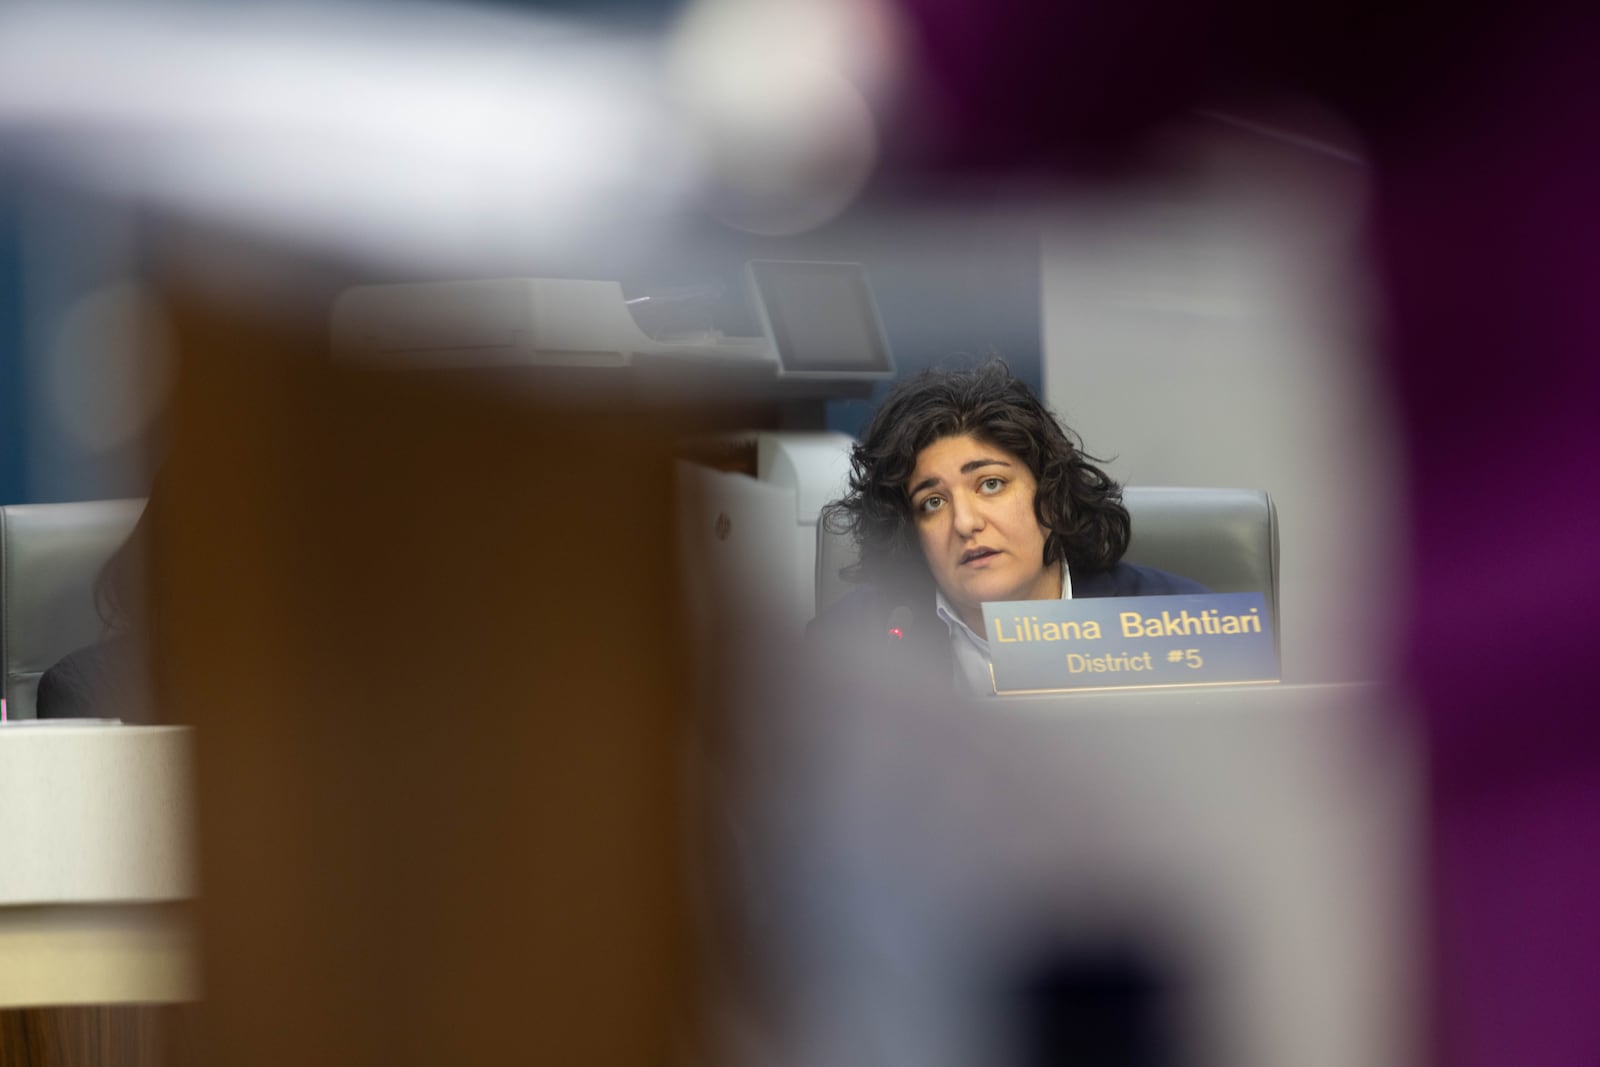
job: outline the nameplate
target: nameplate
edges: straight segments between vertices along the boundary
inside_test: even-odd
[[[1258,593],[1217,594],[984,603],[983,608],[995,692],[999,694],[1068,690],[1265,682],[1280,680],[1272,623],[1263,595]]]

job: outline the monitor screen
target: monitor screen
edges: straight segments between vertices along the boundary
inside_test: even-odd
[[[893,361],[861,263],[753,261],[746,265],[754,293],[783,373],[889,376],[893,373]]]

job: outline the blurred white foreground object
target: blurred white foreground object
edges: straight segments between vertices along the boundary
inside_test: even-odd
[[[753,780],[749,897],[790,1007],[779,1037],[795,1064],[1037,1065],[1041,1023],[1095,1028],[1097,997],[1128,991],[1118,974],[1141,973],[1132,1037],[1164,1051],[1152,1058],[1103,1060],[1201,1067],[1409,1067],[1419,1049],[1414,851],[1420,815],[1415,745],[1397,725],[1393,694],[1368,686],[1226,687],[1007,698],[971,705],[885,678],[883,649],[862,649],[862,686],[810,678],[810,696],[790,695],[782,723],[772,720],[773,692],[754,685],[748,721],[762,765]],[[1051,970],[1084,978],[1030,1004],[1019,990]],[[1106,968],[1108,946],[1122,963]]]

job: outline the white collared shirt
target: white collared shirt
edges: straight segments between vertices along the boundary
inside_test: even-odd
[[[993,679],[990,667],[991,654],[989,642],[983,635],[975,632],[959,618],[941,590],[936,592],[936,613],[948,626],[957,677],[963,681],[971,692],[981,695],[994,695]],[[1061,600],[1072,600],[1070,571],[1063,562]]]

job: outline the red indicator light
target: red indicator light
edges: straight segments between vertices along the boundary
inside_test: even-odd
[[[902,639],[904,635],[902,629],[894,627],[889,629],[888,634],[895,639]]]

